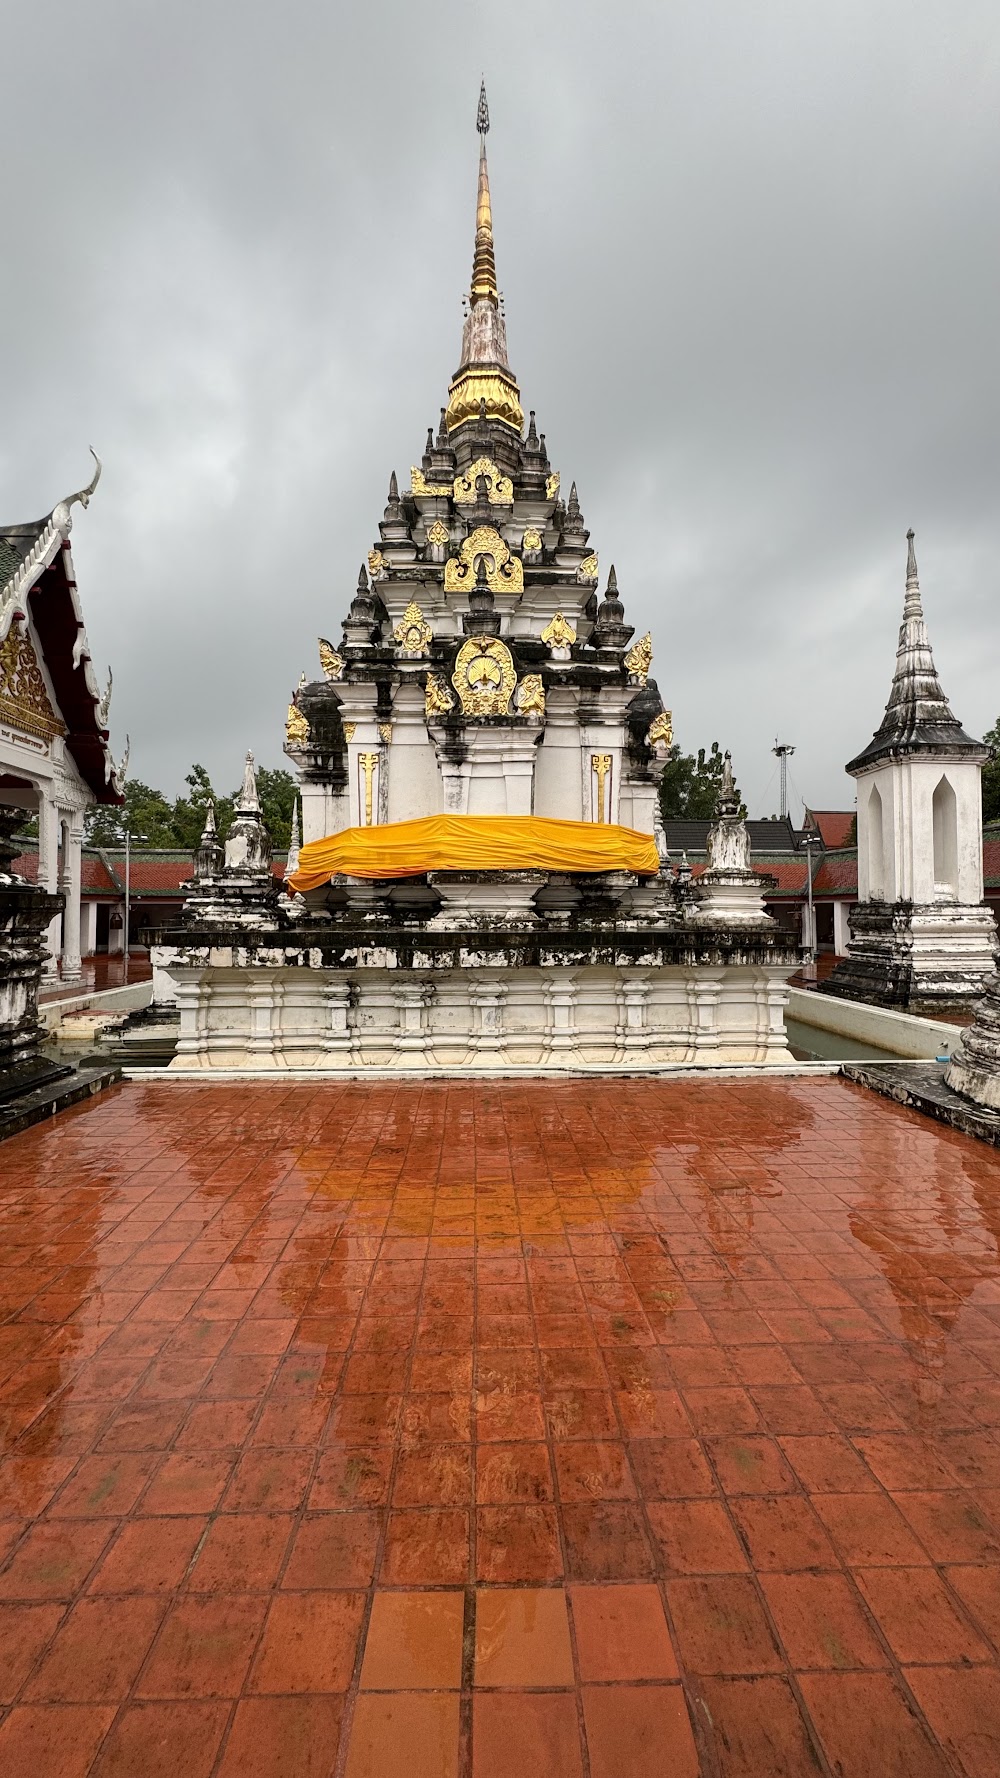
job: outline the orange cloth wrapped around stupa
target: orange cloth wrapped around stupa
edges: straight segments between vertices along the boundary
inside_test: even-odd
[[[615,870],[655,875],[660,864],[653,836],[623,826],[537,817],[436,815],[392,824],[350,828],[301,847],[298,870],[286,880],[294,893],[315,889],[337,874],[370,879],[406,877],[432,871],[514,871],[537,870],[601,873]]]

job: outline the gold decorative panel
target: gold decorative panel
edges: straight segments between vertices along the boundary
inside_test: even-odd
[[[606,784],[611,772],[613,760],[610,753],[591,754],[591,767],[596,783],[596,819],[598,823],[604,823],[610,818],[606,813]]]
[[[321,668],[327,680],[332,681],[339,679],[344,671],[344,659],[325,638],[319,637],[318,642]]]
[[[427,531],[427,542],[435,546],[446,545],[449,541],[449,529],[440,519],[435,519]]]
[[[428,673],[425,689],[425,716],[428,717],[446,714],[454,708],[455,700],[442,678],[437,673]]]
[[[578,571],[580,578],[584,580],[596,580],[598,576],[598,557],[596,553],[592,553],[581,562]]]
[[[482,457],[470,465],[468,470],[456,477],[454,483],[454,500],[458,505],[475,503],[477,496],[476,482],[482,475],[487,483],[488,500],[491,504],[510,505],[513,500],[513,484],[509,477],[504,476],[496,464],[487,457]]]
[[[672,727],[672,714],[664,709],[654,720],[647,733],[647,744],[654,748],[659,742],[669,747],[672,743],[673,734]]]
[[[346,720],[342,722],[343,731],[347,742],[352,742],[357,726],[356,721],[348,721]]]
[[[367,561],[369,573],[373,580],[377,579],[387,570],[381,550],[374,548],[368,552]]]
[[[414,656],[425,655],[433,638],[433,631],[427,622],[417,601],[411,601],[404,612],[402,618],[393,631],[394,639],[404,653]]]
[[[651,636],[648,632],[635,643],[624,656],[624,664],[630,676],[645,684],[647,679],[652,661],[652,645]]]
[[[517,710],[521,715],[536,714],[545,714],[545,693],[541,675],[529,674],[523,677],[518,685],[515,700]]]
[[[520,436],[524,423],[519,387],[509,371],[472,365],[460,371],[450,386],[446,422],[449,433],[468,420],[479,419],[481,411],[481,403],[485,404],[485,417],[506,423]]]
[[[302,746],[307,744],[309,740],[309,727],[307,719],[297,705],[293,703],[289,705],[286,721],[286,743],[291,746]]]
[[[542,549],[542,538],[537,528],[528,525],[523,534],[522,547],[525,552],[536,552]]]
[[[558,495],[560,487],[560,476],[559,472],[554,472],[547,477],[546,486],[546,498],[549,500],[555,500]]]
[[[392,736],[392,722],[379,722],[377,725],[379,736],[383,744],[387,745],[391,744]]]
[[[450,484],[436,485],[428,483],[421,469],[413,465],[411,469],[411,493],[415,496],[439,498],[445,498],[451,495],[452,490]]]
[[[49,740],[66,732],[66,727],[54,710],[26,627],[21,622],[14,622],[0,647],[0,718],[27,733]]]
[[[511,695],[516,682],[516,673],[510,651],[498,637],[475,637],[467,640],[459,651],[452,680],[459,697],[463,714],[476,716],[508,714]]]
[[[470,590],[476,583],[479,559],[485,558],[488,585],[493,592],[512,590],[523,591],[523,569],[520,560],[512,556],[508,545],[493,527],[481,526],[475,529],[461,546],[458,558],[450,558],[445,565],[444,591]]]
[[[374,780],[380,758],[377,752],[362,751],[358,754],[359,778],[359,788],[363,794],[364,812],[364,825],[369,826],[373,824],[373,802]]]
[[[551,621],[541,632],[541,640],[551,648],[566,648],[577,641],[577,632],[560,611],[556,613]]]

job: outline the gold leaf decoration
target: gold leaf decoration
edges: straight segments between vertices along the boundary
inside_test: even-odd
[[[352,742],[358,724],[354,721],[350,721],[346,720],[342,722],[342,726],[345,737],[348,742]]]
[[[286,744],[290,746],[303,746],[309,743],[309,724],[303,713],[296,704],[289,704],[286,722]]]
[[[370,576],[374,580],[380,578],[386,571],[386,566],[381,550],[374,548],[368,552],[367,561]]]
[[[520,560],[512,556],[508,545],[494,528],[485,526],[475,528],[461,546],[458,558],[450,558],[445,565],[444,591],[460,591],[472,588],[476,582],[479,559],[485,559],[487,582],[492,591],[523,591],[523,569]]]
[[[518,684],[515,702],[518,712],[523,715],[536,713],[545,714],[545,693],[542,678],[537,674],[529,674],[524,676]]]
[[[652,661],[652,643],[651,636],[648,632],[633,645],[624,656],[624,663],[630,676],[645,685]]]
[[[449,497],[452,491],[450,485],[437,485],[429,484],[421,469],[415,466],[411,470],[411,493],[415,496],[438,498]]]
[[[542,538],[537,528],[528,525],[523,533],[522,548],[524,552],[539,552],[542,547]]]
[[[455,478],[453,489],[454,500],[457,505],[476,503],[477,495],[476,482],[481,475],[486,479],[488,500],[492,504],[510,505],[513,500],[513,485],[511,480],[503,474],[495,463],[489,457],[481,457],[471,464],[467,470]]]
[[[546,496],[547,500],[555,500],[558,495],[560,486],[560,476],[559,472],[554,472],[548,476],[546,483]]]
[[[435,519],[427,531],[427,543],[436,546],[447,545],[449,541],[449,530],[441,519]]]
[[[435,673],[428,673],[425,690],[425,717],[445,714],[454,708],[454,698],[439,675]]]
[[[672,744],[673,733],[672,728],[672,713],[664,710],[654,720],[647,733],[647,744],[653,747],[661,743],[668,747]]]
[[[427,622],[417,601],[410,601],[393,632],[394,639],[404,653],[413,656],[425,655],[433,638],[433,631]]]
[[[580,579],[597,581],[598,576],[598,557],[596,553],[592,553],[581,562],[578,571]]]
[[[379,735],[381,740],[385,745],[390,745],[392,738],[392,722],[379,722],[377,725]]]
[[[336,650],[329,641],[324,638],[320,637],[318,643],[321,668],[327,680],[332,681],[339,679],[344,671],[344,659]]]
[[[0,717],[22,731],[47,741],[66,732],[66,727],[53,708],[37,658],[25,625],[14,621],[4,641],[0,645]]]
[[[560,610],[541,632],[541,639],[551,648],[566,648],[577,641],[577,631],[567,620]]]
[[[467,640],[459,651],[451,681],[458,693],[463,713],[475,716],[508,714],[511,696],[516,682],[516,674],[510,649],[497,637],[475,637]]]

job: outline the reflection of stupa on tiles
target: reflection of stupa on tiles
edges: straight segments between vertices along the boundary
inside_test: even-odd
[[[784,988],[798,955],[765,915],[728,766],[705,875],[692,890],[689,870],[675,880],[664,852],[656,799],[672,729],[651,673],[651,637],[635,638],[610,568],[604,597],[574,483],[565,501],[532,412],[525,426],[496,278],[483,90],[478,115],[480,142],[475,249],[461,357],[440,422],[403,494],[393,473],[377,544],[368,553],[337,644],[320,639],[321,679],[298,686],[288,713],[286,749],[301,782],[303,846],[286,895],[276,896],[266,847],[250,831],[262,822],[250,765],[226,852],[207,828],[183,922],[154,955],[159,996],[175,983],[182,1013],[176,1066],[546,1068],[784,1059]]]

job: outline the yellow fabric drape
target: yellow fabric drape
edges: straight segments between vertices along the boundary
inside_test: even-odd
[[[536,817],[438,815],[415,820],[348,829],[301,847],[298,869],[287,881],[294,893],[317,888],[336,874],[370,879],[404,877],[435,870],[453,871],[542,870],[597,873],[618,870],[655,875],[660,865],[653,837],[623,826]]]

